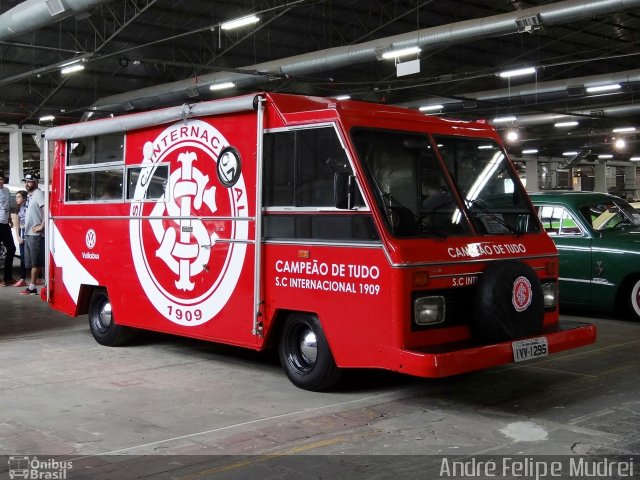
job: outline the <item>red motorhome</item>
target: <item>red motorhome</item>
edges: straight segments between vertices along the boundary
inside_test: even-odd
[[[343,368],[381,368],[423,377],[441,377],[534,358],[592,343],[596,338],[593,325],[558,322],[557,251],[544,231],[495,130],[486,124],[444,120],[396,107],[312,97],[262,93],[50,128],[45,137],[54,143],[48,227],[49,235],[48,300],[54,308],[72,315],[88,314],[91,333],[101,345],[121,345],[134,329],[154,330],[260,350],[275,347],[290,381],[302,389],[321,390],[335,385]]]

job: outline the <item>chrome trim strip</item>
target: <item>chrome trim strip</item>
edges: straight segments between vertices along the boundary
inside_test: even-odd
[[[262,96],[257,96],[256,137],[256,185],[255,208],[256,219],[254,227],[255,240],[254,255],[253,315],[252,328],[251,333],[255,336],[263,334],[259,328],[260,307],[263,302],[261,289],[262,269],[262,263],[261,259],[262,251],[262,225],[263,217],[260,213],[262,210],[262,202],[263,182],[262,178],[263,166],[263,141],[264,119],[264,104],[265,100]]]
[[[380,248],[384,250],[382,243],[376,243],[336,242],[308,241],[284,240],[275,240],[271,239],[269,240],[263,240],[262,244],[281,245],[313,246],[334,247],[338,247],[342,248],[347,247],[354,248],[352,247],[369,248],[367,249],[376,248]]]
[[[214,243],[221,243],[232,244],[230,243],[247,244],[251,245],[255,244],[255,240],[243,240],[229,239],[225,239],[217,238]]]
[[[212,217],[190,216],[146,216],[142,217],[136,216],[59,216],[51,217],[51,219],[55,221],[62,220],[189,220],[212,221],[218,220],[219,221],[255,221],[255,217]]]
[[[449,274],[431,275],[430,273],[429,277],[433,279],[440,278],[462,277],[473,276],[477,276],[483,273],[483,271],[476,271],[478,272],[462,273],[453,273]],[[534,270],[544,270],[544,267],[530,267]]]
[[[395,268],[408,268],[421,267],[442,266],[449,265],[470,264],[510,260],[527,260],[549,258],[557,258],[557,255],[553,254],[543,254],[539,255],[534,255],[519,257],[493,258],[486,258],[470,260],[445,261],[433,262],[426,262],[402,264],[392,264],[391,266]]]
[[[261,211],[269,213],[280,213],[284,214],[299,213],[313,213],[322,212],[339,213],[344,215],[355,214],[362,212],[369,213],[372,211],[367,207],[360,208],[356,207],[350,210],[339,209],[334,207],[304,207],[282,206],[273,206],[271,207],[264,207]]]
[[[559,280],[569,282],[575,283],[579,283],[593,285],[598,285],[605,286],[616,287],[617,285],[608,281],[604,279],[591,279],[591,280],[571,278],[563,277],[559,277]]]

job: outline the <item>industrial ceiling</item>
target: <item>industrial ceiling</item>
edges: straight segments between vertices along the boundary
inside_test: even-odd
[[[350,95],[352,99],[418,107],[433,106],[431,112],[450,118],[504,120],[495,124],[503,134],[514,129],[520,137],[507,145],[511,154],[520,159],[524,150],[542,158],[566,158],[575,163],[603,158],[624,163],[640,155],[636,129],[640,129],[640,0],[570,0],[566,1],[490,0],[310,0],[211,1],[207,0],[29,0],[22,2],[0,0],[0,122],[10,125],[59,125],[88,118],[130,112],[263,90],[326,96]],[[230,30],[220,28],[224,22],[251,14],[259,18],[254,24]],[[383,53],[414,46],[421,50],[408,56],[383,59]],[[535,72],[515,77],[500,77],[500,72],[532,66]],[[74,61],[85,69],[62,75],[61,68]],[[232,89],[211,91],[211,84],[233,82]],[[578,123],[567,127],[555,126],[567,120]],[[613,144],[622,137],[627,146]],[[610,85],[609,90],[591,89]],[[39,120],[52,114],[54,120]]]

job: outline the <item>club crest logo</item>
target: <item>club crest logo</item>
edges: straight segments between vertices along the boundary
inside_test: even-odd
[[[520,276],[513,282],[512,299],[512,304],[517,312],[522,312],[528,308],[532,301],[533,294],[531,285],[528,279],[524,276]]]
[[[241,171],[241,157],[216,128],[199,119],[171,125],[153,140],[144,144],[140,171],[132,197],[130,231],[132,255],[136,271],[146,295],[154,306],[165,318],[180,325],[191,326],[203,324],[214,318],[227,303],[236,287],[244,262],[248,237],[248,208],[246,187]],[[225,177],[220,178],[221,155],[233,151],[233,159],[226,159]],[[159,188],[165,191],[157,197],[151,192]]]

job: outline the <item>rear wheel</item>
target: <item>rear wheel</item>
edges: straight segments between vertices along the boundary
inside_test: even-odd
[[[94,338],[99,344],[107,346],[117,346],[123,344],[130,336],[131,331],[129,328],[117,325],[114,320],[110,300],[105,290],[96,290],[91,297],[88,316],[90,329]]]
[[[636,321],[640,321],[640,278],[637,278],[631,286],[628,299],[631,313]]]
[[[285,321],[282,331],[279,346],[279,355],[281,364],[291,382],[299,388],[314,391],[324,390],[333,386],[339,381],[342,371],[336,365],[320,323],[317,317],[304,314],[291,314]]]

